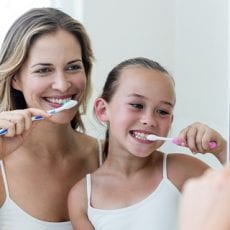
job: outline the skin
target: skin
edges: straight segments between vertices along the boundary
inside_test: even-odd
[[[16,89],[22,91],[24,95],[29,108],[25,110],[19,110],[0,113],[0,127],[8,128],[8,134],[0,138],[0,148],[6,171],[10,192],[10,197],[26,212],[38,219],[46,221],[57,222],[70,220],[67,207],[67,197],[71,187],[87,173],[91,172],[98,167],[98,146],[97,141],[93,138],[78,132],[71,128],[70,121],[72,120],[79,105],[86,86],[86,78],[81,56],[81,51],[80,44],[73,35],[64,31],[60,30],[58,32],[41,36],[31,47],[28,58],[19,72],[12,81],[12,86]],[[66,110],[51,117],[44,111],[61,106],[55,99],[62,100],[71,98],[79,102],[77,107]],[[6,195],[3,186],[2,175],[0,175],[0,204],[2,205],[5,200]],[[46,119],[41,121],[31,122],[31,115],[43,115]]]
[[[102,98],[98,98],[95,102],[95,110],[98,119],[103,122],[109,123],[109,154],[104,164],[92,174],[92,196],[91,205],[96,208],[103,209],[112,209],[123,208],[132,205],[145,198],[157,188],[162,179],[162,172],[163,154],[156,150],[164,143],[160,141],[151,142],[141,137],[151,133],[161,136],[167,136],[173,120],[173,110],[175,102],[175,97],[174,88],[171,79],[161,72],[144,68],[130,67],[123,70],[119,80],[119,85],[110,103],[105,102]],[[184,154],[175,153],[169,155],[167,159],[167,167],[168,177],[173,184],[181,191],[185,181],[192,177],[198,177],[209,167],[199,160]],[[94,229],[87,217],[86,181],[83,179],[71,189],[68,201],[71,220],[75,229],[82,230],[89,230]],[[210,141],[212,132],[207,131],[208,126],[201,126],[197,123],[187,129],[183,130],[180,136],[184,144],[194,150],[194,141],[202,149],[201,138],[205,143]]]
[[[192,179],[187,182],[184,187],[180,210],[180,230],[188,230],[192,229],[203,230],[228,230],[230,227],[230,217],[229,213],[230,207],[230,182],[230,170],[229,166],[219,170],[209,170],[201,177],[197,179]]]

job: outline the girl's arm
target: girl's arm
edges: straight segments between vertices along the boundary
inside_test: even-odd
[[[189,148],[194,154],[199,153],[213,153],[218,159],[222,164],[225,164],[227,159],[227,142],[223,137],[223,136],[213,129],[204,124],[196,122],[190,125],[181,131],[178,137],[184,142],[184,146]],[[218,145],[214,148],[210,148],[209,143],[214,141]]]
[[[87,201],[86,182],[84,178],[83,180],[82,180],[76,184],[74,186],[71,190],[68,197],[68,207],[70,219],[74,229],[77,230],[94,230],[94,228],[88,218],[87,213]]]

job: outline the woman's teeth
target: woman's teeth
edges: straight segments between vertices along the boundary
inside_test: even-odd
[[[52,98],[47,98],[47,102],[48,101],[52,103],[59,104],[63,104],[69,101],[70,99],[71,101],[71,97],[69,98],[62,99]]]

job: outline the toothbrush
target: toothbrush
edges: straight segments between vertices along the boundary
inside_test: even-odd
[[[181,145],[181,141],[176,137],[172,137],[168,138],[169,137],[163,137],[157,136],[153,134],[151,134],[147,136],[147,139],[151,141],[155,141],[159,140],[166,141],[170,141],[175,144],[177,145]],[[216,148],[217,144],[215,141],[211,141],[210,143],[209,141],[209,148],[212,149]]]
[[[71,108],[77,105],[78,102],[74,100],[69,100],[60,107],[53,109],[47,111],[48,114],[53,115],[54,115],[64,110],[70,109]],[[32,116],[31,118],[33,122],[34,121],[42,120],[45,118],[39,115],[36,116]],[[9,130],[5,128],[1,128],[0,131],[0,136],[5,135],[8,131]]]

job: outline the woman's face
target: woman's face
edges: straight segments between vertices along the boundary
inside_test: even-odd
[[[44,110],[48,110],[58,107],[65,102],[71,99],[81,101],[86,87],[86,77],[82,59],[82,56],[80,44],[72,34],[62,30],[58,30],[57,32],[44,35],[37,39],[31,47],[27,60],[13,80],[12,83],[13,88],[20,90],[23,94],[28,107],[40,108]],[[72,109],[72,118],[75,114],[75,109]]]

